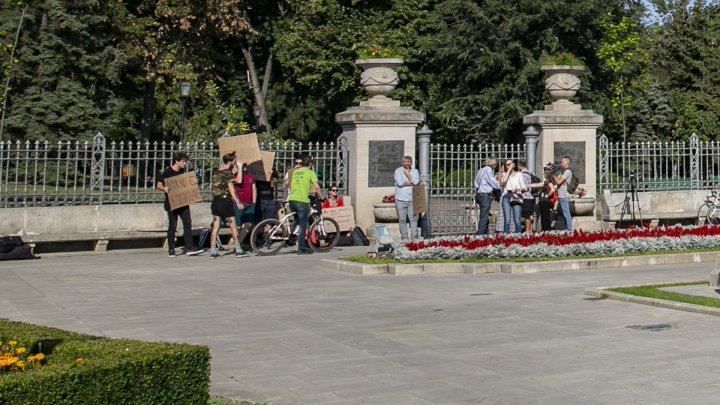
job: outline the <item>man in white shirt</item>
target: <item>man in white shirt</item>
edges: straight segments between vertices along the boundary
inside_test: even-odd
[[[501,189],[502,187],[495,177],[494,171],[497,165],[497,159],[494,157],[490,157],[485,160],[485,166],[480,169],[477,173],[474,182],[476,193],[476,201],[479,206],[479,217],[477,227],[477,235],[485,235],[489,233],[489,213],[491,206],[493,189]]]
[[[402,166],[396,169],[394,173],[395,189],[395,203],[399,221],[399,226],[402,240],[408,240],[406,221],[410,220],[411,238],[413,239],[417,238],[417,217],[413,214],[412,186],[419,184],[420,177],[418,169],[412,168],[412,156],[404,156],[402,162]]]

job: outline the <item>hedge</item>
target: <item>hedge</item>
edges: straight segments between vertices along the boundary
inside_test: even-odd
[[[105,338],[65,331],[58,329],[0,319],[0,341],[15,340],[29,349],[29,354],[44,353],[46,357],[44,366],[19,372],[0,373],[0,403],[25,404],[96,404],[100,403],[145,404],[207,404],[209,397],[208,389],[210,370],[210,360],[209,349],[204,346]]]

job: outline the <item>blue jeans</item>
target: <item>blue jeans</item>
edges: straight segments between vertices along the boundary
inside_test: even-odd
[[[570,211],[569,202],[569,198],[558,198],[558,204],[560,208],[565,221],[566,231],[572,231],[572,217]]]
[[[514,221],[515,231],[517,233],[521,233],[523,229],[521,221],[522,209],[522,205],[511,205],[510,202],[512,194],[510,193],[506,193],[501,200],[504,219],[504,233],[510,233],[510,228],[511,214]]]
[[[489,213],[492,201],[490,193],[483,193],[479,195],[479,216],[477,228],[477,235],[487,235],[489,232]]]
[[[298,251],[305,250],[309,247],[308,246],[306,236],[306,230],[308,226],[309,214],[309,204],[307,203],[292,201],[290,201],[289,205],[291,210],[295,213],[295,221],[293,221],[293,224],[297,223],[299,227],[298,242]],[[294,228],[294,224],[291,228],[291,233]]]
[[[402,240],[408,239],[407,228],[406,222],[410,220],[411,238],[413,239],[417,238],[417,219],[413,213],[413,205],[412,201],[402,201],[396,200],[395,203],[398,216],[399,224],[399,228],[401,235]]]

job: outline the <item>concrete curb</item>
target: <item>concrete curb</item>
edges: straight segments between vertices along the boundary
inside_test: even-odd
[[[321,266],[328,268],[363,275],[369,275],[389,273],[393,275],[434,274],[456,273],[471,274],[493,273],[524,274],[557,271],[600,269],[687,263],[713,262],[720,252],[702,252],[605,258],[524,262],[458,263],[418,263],[408,264],[394,263],[378,265],[358,263],[337,259],[321,259]]]
[[[710,315],[720,316],[720,308],[716,308],[699,305],[647,297],[636,296],[607,290],[612,288],[627,287],[633,287],[626,285],[623,286],[614,286],[590,288],[585,288],[585,294],[599,298],[610,299],[665,308]]]

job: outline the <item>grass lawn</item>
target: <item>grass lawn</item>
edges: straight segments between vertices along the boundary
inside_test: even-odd
[[[695,249],[633,253],[612,255],[608,254],[549,258],[480,258],[454,259],[441,259],[419,260],[396,260],[392,258],[371,258],[363,255],[344,257],[340,259],[343,260],[366,264],[375,264],[379,265],[396,263],[407,264],[430,263],[480,263],[503,262],[533,262],[546,261],[569,260],[577,260],[601,258],[616,257],[624,257],[686,253],[711,252],[720,251],[720,247],[711,249]]]
[[[668,287],[694,285],[707,285],[708,281],[695,281],[691,282],[686,282],[670,283],[623,287],[611,288],[607,290],[621,293],[638,296],[667,300],[698,305],[712,307],[720,308],[720,299],[705,297],[689,295],[679,293],[660,290],[660,288]]]

